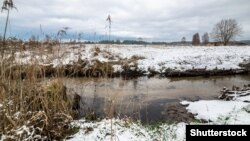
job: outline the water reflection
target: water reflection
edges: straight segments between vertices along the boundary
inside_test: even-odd
[[[90,111],[95,111],[97,114],[105,116],[110,115],[117,115],[124,116],[126,115],[145,120],[158,120],[166,117],[167,116],[162,114],[169,104],[174,103],[178,103],[180,99],[194,100],[199,99],[214,99],[218,95],[220,90],[224,87],[228,87],[230,88],[234,85],[238,86],[242,86],[250,83],[250,75],[242,75],[240,76],[235,76],[213,77],[206,78],[202,77],[174,78],[151,78],[143,77],[135,79],[125,80],[121,78],[69,78],[65,79],[65,84],[69,90],[71,90],[79,94],[82,98],[84,104],[82,104],[85,110]]]

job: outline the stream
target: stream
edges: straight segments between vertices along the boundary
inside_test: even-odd
[[[223,87],[232,88],[233,85],[241,87],[245,84],[250,84],[250,75],[237,75],[235,76],[225,76],[201,77],[192,77],[170,78],[152,77],[154,78],[142,77],[133,79],[115,78],[65,78],[64,82],[67,88],[70,93],[78,93],[81,97],[81,107],[82,115],[86,115],[86,113],[93,113],[98,117],[130,117],[137,120],[137,119],[147,123],[151,122],[168,121],[172,122],[179,121],[187,121],[192,120],[192,115],[188,114],[184,107],[178,103],[182,100],[187,100],[194,101],[202,99],[205,100],[209,100],[216,99]]]

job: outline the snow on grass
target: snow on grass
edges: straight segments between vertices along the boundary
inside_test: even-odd
[[[162,124],[164,125],[160,126],[159,131],[160,135],[158,138],[158,136],[154,136],[155,135],[156,135],[155,130],[152,134],[152,136],[153,136],[155,137],[153,141],[157,140],[170,141],[185,141],[185,139],[186,133],[185,135],[186,129],[186,123],[179,123],[175,125]]]
[[[180,103],[184,105],[188,105],[186,108],[189,112],[195,115],[196,115],[195,118],[213,122],[215,123],[230,124],[250,124],[250,113],[245,108],[250,109],[250,104],[246,102],[238,101],[231,101],[213,100],[202,100],[194,102],[183,101]]]
[[[221,118],[218,119],[220,120],[216,121],[223,124],[238,124],[249,125],[250,123],[250,105],[247,106],[241,109],[236,111],[236,110],[233,111],[227,115]]]
[[[125,120],[113,119],[111,120],[104,120],[97,122],[87,122],[83,120],[77,121],[73,125],[76,126],[80,127],[80,131],[76,134],[72,136],[72,138],[68,140],[71,141],[76,141],[81,140],[92,141],[99,140],[108,141],[113,140],[126,141],[130,140],[131,141],[151,141],[158,140],[179,141],[184,141],[185,139],[185,123],[182,123],[170,125],[164,124],[158,127],[153,129],[145,126],[143,126],[139,123],[129,122]],[[112,124],[112,129],[111,126],[111,122]]]
[[[120,45],[114,45],[110,46],[104,45],[86,45],[83,47],[77,45],[75,46],[65,46],[61,47],[58,53],[55,50],[53,54],[40,54],[36,52],[36,56],[33,51],[17,52],[15,55],[17,62],[24,64],[35,60],[42,64],[52,64],[54,67],[60,65],[72,64],[74,62],[78,61],[79,58],[86,60],[91,63],[94,60],[98,60],[102,62],[109,62],[118,61],[118,63],[120,59],[130,59],[134,56],[140,56],[137,61],[138,66],[140,70],[148,72],[148,69],[153,69],[158,72],[167,69],[178,70],[183,71],[193,69],[204,69],[211,70],[216,68],[219,69],[240,69],[239,64],[246,60],[250,59],[250,46],[224,46],[210,47],[194,46],[196,47],[188,46],[175,46],[171,47],[167,46],[157,46],[159,47],[151,46]],[[122,71],[121,64],[116,64],[114,67],[115,71]]]
[[[148,133],[147,133],[145,129],[141,128],[135,124],[132,124],[127,127],[126,126],[124,122],[119,120],[112,120],[114,121],[108,120],[104,120],[99,122],[90,123],[83,121],[78,121],[76,124],[81,128],[80,132],[75,135],[70,141],[85,140],[93,141],[94,140],[104,140],[110,141],[111,139],[112,138],[116,140],[122,141],[131,140],[137,140],[139,141],[143,139],[144,138],[148,138],[150,137]],[[113,122],[112,125],[113,124],[111,129],[111,123],[112,122]],[[112,132],[111,130],[112,128]]]
[[[140,46],[124,46],[122,47],[114,47],[110,49],[114,54],[118,54],[124,58],[130,58],[131,56],[138,55],[146,58],[138,61],[139,68],[143,70],[147,71],[148,68],[154,68],[158,71],[163,68],[169,68],[179,70],[186,70],[194,68],[206,68],[210,70],[215,68],[222,69],[232,69],[230,68],[237,69],[241,67],[237,66],[245,59],[250,59],[250,46],[233,46],[221,47],[223,46],[215,47],[197,47],[185,46],[177,47],[179,46],[171,47],[165,47],[155,48],[150,46],[146,47]]]
[[[80,59],[85,60],[87,60],[89,63],[91,65],[93,61],[98,60],[101,62],[107,62],[111,61],[118,60],[117,57],[113,57],[115,56],[108,53],[103,46],[101,50],[100,49],[98,46],[94,45],[87,45],[84,47],[78,47],[74,49],[71,48],[73,47],[65,47],[62,49],[60,54],[54,59],[52,59],[51,64],[53,64],[54,67],[62,65],[72,64]],[[112,59],[108,59],[112,57],[114,58]]]

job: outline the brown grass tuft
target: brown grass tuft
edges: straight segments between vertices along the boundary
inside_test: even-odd
[[[35,64],[27,65],[17,65],[14,63],[14,59],[7,59],[1,58],[0,67],[0,134],[3,134],[7,136],[7,140],[24,140],[29,138],[31,140],[40,140],[44,139],[49,140],[57,139],[58,140],[62,139],[76,131],[75,128],[70,127],[70,123],[73,119],[72,118],[73,113],[72,108],[72,100],[67,96],[66,92],[66,88],[63,84],[62,80],[58,78],[52,78],[52,81],[47,81],[45,75],[43,66]]]

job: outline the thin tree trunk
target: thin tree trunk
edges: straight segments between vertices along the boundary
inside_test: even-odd
[[[111,22],[109,25],[109,42],[110,40],[111,28]]]
[[[3,40],[3,48],[5,48],[5,45],[6,41],[5,43],[6,38],[6,34],[8,25],[9,17],[9,10],[6,11],[8,11],[7,16],[5,27],[4,35]]]

